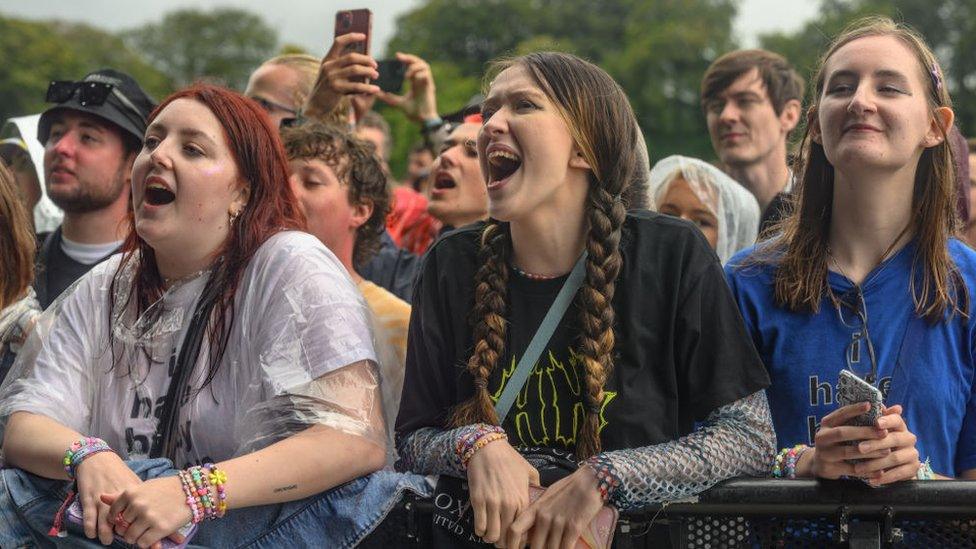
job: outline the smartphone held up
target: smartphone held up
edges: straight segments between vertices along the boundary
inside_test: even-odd
[[[335,28],[334,37],[337,38],[344,35],[352,33],[359,33],[365,35],[365,40],[355,42],[346,46],[343,53],[359,53],[365,55],[370,55],[370,49],[372,18],[372,12],[368,9],[357,9],[355,10],[342,10],[337,12],[335,18]],[[364,83],[368,83],[368,78],[364,76],[357,79],[351,79],[351,81]]]

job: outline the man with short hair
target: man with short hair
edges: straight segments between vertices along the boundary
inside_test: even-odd
[[[473,223],[488,218],[488,201],[487,190],[481,170],[477,152],[477,137],[481,127],[481,114],[473,114],[466,117],[462,123],[452,128],[441,146],[440,153],[434,160],[428,191],[428,213],[442,222],[443,230],[448,230]]]
[[[721,56],[707,70],[702,80],[701,97],[711,141],[727,173],[754,194],[762,211],[760,234],[790,212],[788,196],[792,186],[792,174],[787,163],[787,139],[800,120],[804,81],[781,55],[759,49],[735,51]]]
[[[43,164],[47,194],[64,212],[63,224],[46,239],[39,252],[34,286],[41,306],[46,308],[67,288],[95,265],[118,251],[126,235],[125,219],[129,211],[129,192],[132,164],[141,147],[148,116],[156,104],[129,75],[110,69],[103,69],[86,75],[81,81],[54,81],[49,85],[46,101],[55,104],[41,115],[38,126],[38,139],[45,147]]]
[[[377,252],[391,203],[386,177],[371,147],[347,132],[326,124],[308,122],[300,126],[286,129],[281,133],[291,167],[290,185],[308,221],[308,230],[327,246],[345,267],[361,292],[383,331],[382,341],[387,341],[396,353],[401,372],[405,361],[407,330],[410,313],[410,305],[382,287],[363,278],[355,266],[365,264]]]

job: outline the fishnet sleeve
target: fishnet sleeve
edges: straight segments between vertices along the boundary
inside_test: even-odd
[[[694,432],[677,440],[646,447],[604,452],[586,461],[598,474],[610,479],[608,494],[609,502],[621,510],[639,508],[651,504],[696,495],[722,480],[737,476],[766,476],[770,471],[776,450],[776,442],[765,392],[760,391],[715,410]]]
[[[403,472],[408,471],[424,475],[433,474],[443,474],[460,477],[466,477],[466,469],[462,463],[459,447],[465,439],[476,437],[478,433],[492,427],[485,424],[473,424],[449,430],[444,430],[432,427],[422,428],[397,438],[397,450],[400,457],[395,464],[396,470]]]

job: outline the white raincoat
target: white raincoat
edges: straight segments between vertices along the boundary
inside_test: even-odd
[[[180,412],[176,467],[207,461],[218,461],[254,451],[318,423],[377,442],[392,457],[390,434],[395,403],[382,404],[382,394],[399,396],[399,387],[380,387],[385,363],[395,368],[393,361],[377,360],[368,308],[340,261],[312,235],[288,230],[273,236],[259,248],[246,268],[236,293],[234,320],[220,368],[210,385],[192,395]],[[137,261],[131,261],[120,271],[113,296],[111,284],[123,256],[116,255],[95,267],[45,312],[0,391],[0,429],[15,410],[45,415],[85,435],[102,437],[125,459],[145,458],[149,453],[169,383],[172,366],[209,273],[173,286],[137,320],[127,298]],[[192,388],[198,389],[209,364],[209,347],[205,337],[191,381]],[[115,304],[110,319],[109,303]]]

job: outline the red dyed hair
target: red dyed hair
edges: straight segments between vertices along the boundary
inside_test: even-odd
[[[205,105],[222,125],[225,141],[235,161],[239,174],[250,186],[250,196],[233,225],[227,238],[217,253],[218,260],[207,286],[217,285],[217,299],[207,333],[211,345],[210,368],[204,386],[211,381],[225,350],[227,338],[232,327],[234,316],[234,297],[244,270],[255,252],[269,237],[282,230],[305,230],[306,222],[288,183],[289,172],[287,158],[277,130],[264,110],[256,103],[240,94],[218,86],[198,84],[174,93],[163,101],[149,116],[149,124],[171,103],[178,99],[190,99]],[[163,280],[158,270],[154,250],[136,233],[134,215],[130,212],[128,218],[128,235],[123,246],[123,259],[113,279],[111,294],[115,295],[117,281],[125,266],[132,260],[138,261],[133,287],[126,303],[134,298],[139,316],[160,298],[164,290]],[[111,319],[113,299],[110,299],[109,315]]]

